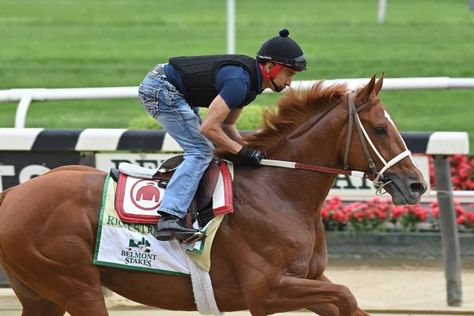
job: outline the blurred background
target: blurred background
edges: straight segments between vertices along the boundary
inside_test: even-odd
[[[152,66],[174,56],[226,53],[226,1],[144,0],[81,0],[0,0],[0,89],[137,86]],[[296,76],[295,80],[365,78],[384,72],[387,78],[408,77],[474,77],[474,12],[470,8],[470,0],[407,0],[387,1],[385,23],[379,23],[377,18],[378,2],[371,0],[305,0],[291,1],[235,0],[236,53],[254,56],[262,43],[277,34],[280,29],[288,27],[291,36],[301,45],[308,59],[308,70]],[[436,90],[388,91],[382,93],[382,99],[401,129],[407,131],[457,130],[470,132],[472,149],[474,139],[473,108],[474,90],[458,89],[454,90]],[[143,128],[157,128],[156,124],[149,118],[136,99],[37,102],[30,107],[25,127],[63,128],[114,127]],[[238,128],[251,129],[257,127],[260,120],[260,107],[247,107]],[[0,127],[13,127],[17,103],[2,103],[0,107]],[[254,103],[261,106],[273,106],[279,95],[260,95]]]
[[[0,90],[31,88],[136,87],[155,64],[167,62],[170,57],[184,55],[223,54],[227,52],[227,0],[0,0]],[[235,0],[235,52],[253,57],[264,41],[277,35],[279,30],[286,28],[303,49],[308,60],[308,70],[296,75],[295,80],[367,78],[384,73],[386,78],[433,77],[474,78],[474,0],[387,0],[383,24],[378,18],[379,0]],[[441,258],[439,226],[436,221],[428,222],[439,213],[438,205],[433,204],[430,213],[418,208],[406,210],[407,226],[397,238],[379,235],[382,229],[376,226],[375,235],[353,241],[354,226],[344,240],[338,232],[350,226],[349,217],[336,217],[336,213],[346,214],[350,206],[334,198],[327,203],[325,222],[330,252],[329,274],[334,280],[349,285],[361,300],[361,306],[374,310],[403,308],[407,309],[428,308],[440,310],[446,306]],[[381,91],[381,99],[402,131],[467,131],[470,136],[470,154],[474,153],[474,89],[426,90]],[[118,128],[139,129],[155,129],[159,127],[142,108],[137,98],[34,102],[29,109],[25,126],[52,129]],[[455,209],[457,223],[464,235],[463,249],[465,292],[465,309],[457,312],[467,315],[474,310],[474,273],[472,269],[474,248],[474,204],[457,204]],[[265,94],[257,97],[253,105],[245,108],[237,124],[240,129],[258,129],[262,110],[275,106],[280,94]],[[474,190],[474,157],[450,157],[453,182],[456,190]],[[0,127],[14,127],[18,102],[0,103]],[[408,247],[417,242],[417,235],[424,227],[428,240],[414,248],[407,268]],[[382,201],[373,199],[370,209],[389,209]],[[374,258],[388,253],[383,262],[366,260],[371,250]],[[368,223],[386,224],[389,219],[371,218]],[[420,259],[420,249],[438,251]],[[399,249],[399,261],[392,261],[393,249]],[[420,285],[412,286],[416,278],[425,280]],[[352,252],[348,261],[344,255],[350,247]],[[12,310],[19,307],[13,297]],[[394,270],[383,270],[387,264]],[[0,160],[0,166],[8,163]],[[414,237],[406,232],[415,232]]]

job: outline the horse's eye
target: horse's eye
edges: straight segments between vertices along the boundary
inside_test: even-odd
[[[387,131],[385,127],[376,127],[375,129],[375,133],[379,136],[383,136],[387,135]]]

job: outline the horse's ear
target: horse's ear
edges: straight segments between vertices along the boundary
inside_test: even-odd
[[[383,85],[384,74],[383,71],[379,80],[378,79],[375,85],[375,92],[377,96],[381,90]]]
[[[369,100],[370,96],[374,90],[375,86],[375,79],[376,75],[374,74],[368,84],[364,87],[360,89],[357,95],[358,97],[364,101]]]

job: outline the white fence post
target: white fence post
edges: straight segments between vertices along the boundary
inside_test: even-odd
[[[440,210],[440,222],[442,246],[442,251],[446,281],[447,297],[447,302],[449,306],[461,306],[463,301],[461,270],[461,260],[459,240],[457,228],[455,206],[454,208],[453,191],[451,180],[450,168],[447,156],[443,155],[436,155],[434,158],[436,184],[438,203]]]
[[[227,53],[230,54],[235,54],[235,0],[227,0]]]
[[[22,96],[17,109],[15,120],[15,128],[24,128],[25,126],[26,120],[26,116],[30,105],[32,101],[32,97],[29,95],[24,95],[26,96]]]
[[[378,3],[378,12],[377,19],[379,24],[383,24],[385,21],[386,12],[387,0],[379,0]]]

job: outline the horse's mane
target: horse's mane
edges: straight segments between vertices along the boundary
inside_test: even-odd
[[[246,136],[245,139],[248,143],[249,147],[261,150],[265,155],[278,142],[315,114],[339,102],[342,96],[346,94],[348,87],[344,84],[335,84],[327,87],[323,87],[323,81],[320,81],[309,89],[305,91],[299,91],[291,89],[279,100],[276,109],[265,111],[263,117],[263,126],[255,133]]]

